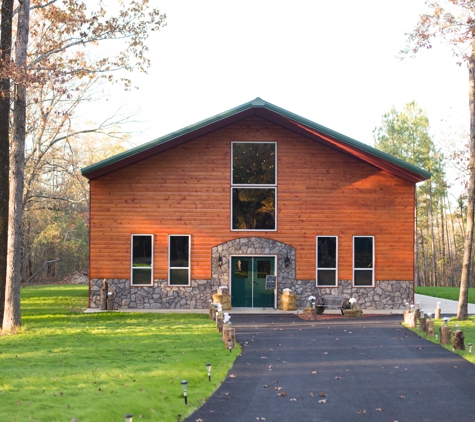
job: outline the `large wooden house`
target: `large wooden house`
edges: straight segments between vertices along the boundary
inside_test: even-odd
[[[145,309],[182,309],[205,308],[220,285],[228,287],[233,307],[273,307],[284,288],[298,295],[298,306],[305,306],[308,297],[329,294],[355,297],[362,309],[402,309],[406,301],[412,302],[414,282],[414,242],[415,184],[430,178],[430,173],[260,99],[260,98],[83,169],[82,174],[90,180],[90,276],[89,307],[98,307],[101,282],[106,279],[115,292],[115,307]],[[266,288],[266,275],[275,275],[277,282],[274,290]]]

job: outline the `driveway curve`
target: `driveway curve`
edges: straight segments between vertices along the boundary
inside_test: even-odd
[[[295,315],[236,315],[232,316],[237,339],[244,348],[225,380],[212,397],[199,409],[187,418],[186,422],[315,421],[438,421],[475,421],[475,365],[435,344],[422,339],[401,325],[402,316],[384,316],[355,319],[337,317],[306,322]]]

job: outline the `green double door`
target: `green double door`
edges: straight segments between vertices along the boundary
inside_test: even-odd
[[[275,267],[275,257],[241,257],[232,257],[231,262],[231,283],[232,307],[256,307],[269,308],[274,307],[275,294],[273,290],[266,289],[266,275],[275,275],[274,271]]]

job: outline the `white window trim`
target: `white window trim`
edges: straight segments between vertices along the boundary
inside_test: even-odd
[[[339,260],[338,262],[339,254],[339,249],[338,236],[332,235],[317,235],[316,238],[316,275],[315,284],[317,288],[330,288],[339,287],[338,268]],[[329,238],[327,237],[332,237],[336,239],[336,267],[334,268],[319,268],[318,265],[318,239],[321,238]],[[319,285],[318,282],[318,271],[319,269],[326,270],[335,270],[335,285]]]
[[[130,265],[131,269],[130,280],[130,287],[149,287],[153,286],[153,280],[154,280],[153,276],[154,270],[153,272],[154,264],[154,234],[140,234],[136,233],[131,235],[130,242]],[[133,263],[133,240],[134,236],[147,236],[151,237],[151,266],[150,264],[151,272],[151,280],[149,284],[133,284],[133,274],[134,270]],[[145,267],[134,267],[138,269]]]
[[[167,283],[169,287],[189,287],[191,283],[190,284],[191,274],[191,235],[187,234],[169,234],[168,237],[168,278]],[[171,267],[170,264],[170,237],[188,237],[188,267]],[[171,274],[171,269],[182,269],[180,270],[187,269],[188,271],[188,284],[170,284]]]
[[[276,232],[278,228],[277,222],[278,196],[277,186],[278,176],[277,167],[278,147],[278,143],[274,141],[231,141],[231,162],[230,183],[231,187],[230,192],[230,204],[231,216],[230,223],[231,231],[238,232]],[[233,154],[234,150],[233,145],[242,143],[259,144],[275,144],[275,176],[274,174],[275,184],[233,184]],[[274,189],[275,205],[274,203],[275,209],[274,221],[275,225],[274,229],[234,229],[233,226],[233,188],[250,189]]]
[[[352,255],[352,259],[353,263],[352,262],[353,271],[352,269],[353,276],[352,283],[353,287],[360,288],[373,288],[375,285],[375,237],[371,235],[353,235]],[[372,285],[355,285],[355,270],[362,270],[371,271],[366,268],[355,268],[355,238],[372,238],[372,258],[373,266],[371,270],[372,272]]]

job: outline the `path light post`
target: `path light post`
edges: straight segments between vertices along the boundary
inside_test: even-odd
[[[448,317],[444,317],[443,319],[444,323],[444,327],[447,327],[448,325],[449,318]]]
[[[231,354],[232,348],[232,340],[230,337],[227,341],[229,350]]]
[[[208,377],[209,381],[211,381],[211,370],[212,364],[210,363],[208,363],[206,364]]]
[[[124,417],[125,422],[132,422],[133,420],[133,414],[125,414]]]
[[[182,382],[181,380],[182,389],[183,387],[184,399],[185,405],[187,405],[187,386],[188,382],[187,380],[183,380]]]
[[[469,350],[468,351],[469,354],[472,354],[472,343],[468,343]]]

